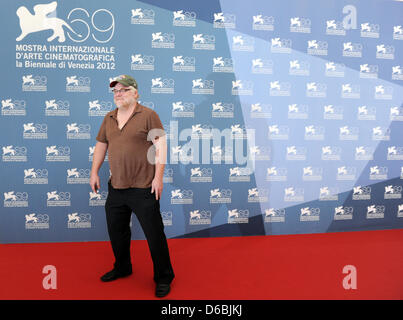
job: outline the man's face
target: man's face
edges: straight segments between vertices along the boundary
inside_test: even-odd
[[[127,107],[137,102],[138,95],[137,91],[133,91],[129,88],[131,87],[126,87],[119,83],[117,83],[113,88],[115,92],[114,95],[114,101],[117,107],[119,108],[123,106],[123,107]]]

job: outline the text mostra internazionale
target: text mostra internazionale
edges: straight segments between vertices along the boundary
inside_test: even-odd
[[[59,45],[54,45],[24,44],[16,44],[16,59],[23,59],[46,60],[69,61],[114,61],[115,47],[81,46]]]

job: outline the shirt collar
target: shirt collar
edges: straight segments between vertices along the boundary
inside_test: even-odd
[[[140,104],[138,102],[134,110],[134,111],[130,117],[129,119],[133,117],[136,113],[138,113],[142,112],[142,111],[144,107]],[[113,119],[117,119],[117,116],[118,108],[115,108],[110,115],[110,117],[115,118]]]

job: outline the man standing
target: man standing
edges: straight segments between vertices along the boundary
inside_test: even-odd
[[[142,105],[137,102],[139,96],[137,82],[130,76],[123,74],[110,83],[114,94],[114,101],[117,107],[106,115],[96,138],[97,142],[95,147],[90,178],[90,185],[93,191],[97,192],[100,187],[98,172],[104,160],[107,150],[110,166],[111,176],[108,182],[108,195],[105,205],[106,216],[108,231],[115,259],[114,268],[101,277],[103,282],[112,281],[132,274],[132,267],[130,254],[131,232],[130,228],[131,212],[135,213],[146,236],[153,263],[156,288],[155,293],[157,297],[164,297],[169,293],[174,274],[170,260],[169,251],[161,215],[159,201],[163,188],[163,176],[166,153],[166,139],[161,122],[156,112]]]

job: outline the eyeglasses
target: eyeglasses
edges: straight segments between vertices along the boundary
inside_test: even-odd
[[[124,93],[129,91],[132,89],[118,89],[120,90],[116,89],[114,89],[111,91],[115,94],[120,93]]]

